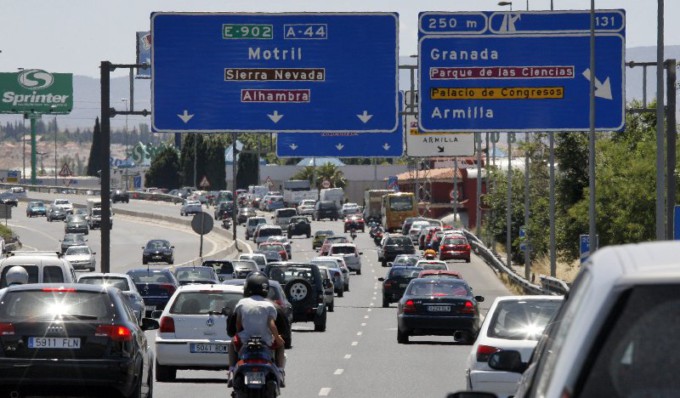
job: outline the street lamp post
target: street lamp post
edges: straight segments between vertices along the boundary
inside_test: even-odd
[[[54,136],[54,143],[55,145],[54,149],[55,165],[54,176],[55,182],[55,186],[58,185],[58,161],[57,148],[58,128],[57,130],[56,116],[54,116],[54,129],[55,127]]]
[[[509,10],[512,11],[512,1],[499,1],[498,4],[500,6],[509,6]]]
[[[127,191],[129,187],[128,180],[128,166],[127,162],[129,150],[128,145],[128,116],[126,112],[125,119],[124,139],[125,149],[125,171],[124,178],[125,182],[124,189]],[[125,105],[125,110],[127,113],[129,109],[128,106],[128,98],[122,98],[121,100]]]

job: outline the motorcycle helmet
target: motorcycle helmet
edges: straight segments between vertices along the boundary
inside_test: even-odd
[[[26,270],[21,266],[12,266],[8,271],[6,275],[7,286],[20,285],[27,284],[29,276]]]
[[[267,296],[269,289],[268,277],[263,273],[259,271],[254,271],[249,274],[246,278],[244,289],[244,297],[249,297],[255,295],[259,295],[263,297]]]

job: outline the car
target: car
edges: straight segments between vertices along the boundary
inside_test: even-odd
[[[393,262],[397,255],[402,254],[415,254],[415,248],[410,238],[406,236],[397,234],[391,234],[384,238],[382,243],[378,251],[378,260],[384,268],[389,264],[387,263]]]
[[[13,266],[20,265],[28,272],[28,283],[75,283],[77,280],[76,272],[71,263],[64,258],[57,252],[19,251],[14,251],[7,254],[7,257],[0,258],[0,289],[7,287],[7,280],[6,276],[8,272]]]
[[[289,239],[285,236],[269,236],[265,242],[263,243],[278,243],[284,246],[285,252],[286,250],[287,260],[291,260],[292,258],[292,245]]]
[[[359,251],[354,243],[333,243],[329,249],[328,256],[337,256],[343,258],[347,266],[351,271],[355,271],[357,275],[361,275],[361,271],[362,265],[360,256],[364,253]]]
[[[179,286],[179,282],[174,275],[169,269],[152,269],[148,268],[135,268],[131,269],[126,272],[134,282],[137,289],[142,296],[145,304],[145,317],[153,315],[153,312],[164,308],[170,298]]]
[[[222,220],[227,218],[231,219],[233,217],[234,207],[234,202],[230,201],[222,201],[215,205],[214,215],[213,216],[215,220]]]
[[[0,366],[3,370],[0,385],[0,391],[15,391],[12,396],[29,396],[50,391],[51,395],[76,395],[94,391],[115,391],[118,396],[129,397],[149,397],[152,390],[153,378],[153,354],[144,332],[160,328],[156,320],[143,318],[140,324],[126,303],[123,294],[119,289],[107,286],[69,283],[71,284],[28,284],[8,287],[4,292],[0,301],[0,344],[4,349],[5,355],[0,356]]]
[[[258,226],[261,225],[266,224],[267,222],[266,218],[257,216],[258,217],[249,217],[246,222],[246,229],[245,236],[246,240],[247,240],[254,236],[255,231]]]
[[[287,298],[280,283],[270,279],[269,284],[270,288],[266,297],[280,308],[289,326],[283,332],[280,330],[284,341],[284,345],[286,349],[292,348],[292,332],[290,325],[293,321],[293,309],[292,305]],[[223,282],[223,284],[229,285],[244,286],[245,282],[245,279],[234,279]]]
[[[447,270],[425,269],[419,273],[417,277],[420,278],[430,278],[434,279],[439,278],[450,278],[463,279],[462,274],[456,271]]]
[[[334,235],[332,236],[327,236],[319,250],[319,254],[322,256],[328,255],[330,248],[332,244],[341,243],[351,243],[350,239],[345,236],[338,236]]]
[[[297,212],[295,208],[282,208],[274,210],[274,215],[270,217],[274,220],[274,224],[279,226],[283,229],[287,229],[290,222],[291,218],[297,216]]]
[[[142,259],[142,263],[146,265],[150,262],[165,262],[169,264],[174,264],[174,247],[168,240],[160,239],[152,239],[147,242],[146,245],[142,247],[143,251]]]
[[[423,221],[427,220],[426,218],[419,216],[415,217],[407,217],[402,224],[402,229],[401,234],[407,237],[409,233],[413,223],[417,221]]]
[[[84,245],[75,245],[67,248],[64,254],[64,258],[71,263],[75,270],[79,270],[83,269],[85,270],[94,271],[96,267],[96,262],[95,253],[88,246]]]
[[[240,254],[239,255],[238,260],[251,260],[255,262],[260,270],[264,269],[267,263],[267,260],[265,255],[261,253],[242,253]]]
[[[276,242],[265,241],[258,245],[257,252],[264,253],[272,251],[277,252],[282,260],[285,261],[289,260],[287,252],[285,246],[280,243]],[[277,261],[279,260],[274,260]]]
[[[202,262],[202,266],[212,268],[216,274],[220,282],[234,278],[234,268],[231,260],[205,260]]]
[[[563,296],[541,295],[528,295],[524,296],[502,296],[495,299],[487,313],[480,329],[479,334],[469,353],[466,363],[465,376],[468,390],[492,392],[500,397],[509,398],[515,393],[521,374],[507,371],[498,371],[489,367],[488,360],[491,354],[504,350],[515,350],[520,352],[523,358],[529,358],[545,328],[556,314],[563,301]]]
[[[297,214],[300,215],[304,215],[309,216],[313,215],[315,207],[316,200],[310,199],[303,199],[297,207]]]
[[[336,234],[331,230],[319,230],[314,233],[314,236],[312,242],[312,249],[315,250],[318,248],[320,248],[323,244],[326,238],[330,236],[334,236]]]
[[[56,198],[52,203],[53,208],[55,206],[60,208],[64,210],[66,213],[71,214],[73,213],[74,207],[70,200],[62,198]]]
[[[218,276],[212,267],[194,266],[181,266],[173,268],[173,271],[180,285],[180,286],[190,284],[216,284],[220,283]]]
[[[432,260],[420,259],[415,265],[416,267],[420,267],[424,270],[435,270],[444,271],[448,270],[448,268],[446,262],[439,260]]]
[[[156,380],[160,382],[171,382],[175,380],[177,369],[227,370],[228,365],[227,356],[231,339],[227,332],[227,316],[233,312],[239,300],[243,298],[243,287],[214,283],[213,285],[190,285],[180,286],[174,293],[160,315],[160,327],[155,339],[156,363],[155,361]]]
[[[244,279],[252,272],[259,271],[258,265],[252,260],[232,260],[232,265],[234,270],[233,273],[233,279]]]
[[[257,250],[253,252],[256,254],[260,254],[264,255],[268,265],[270,262],[278,262],[283,261],[283,257],[281,256],[280,252],[272,250],[273,251],[261,251]]]
[[[143,298],[132,279],[129,275],[122,273],[88,273],[79,275],[77,282],[80,283],[98,285],[109,285],[120,289],[129,301],[128,303],[131,307],[137,317],[138,321],[141,323],[145,313],[145,306]]]
[[[13,207],[17,207],[18,205],[18,199],[16,195],[10,191],[5,191],[7,192],[0,193],[0,204],[2,204]]]
[[[130,197],[129,193],[125,190],[119,189],[114,190],[116,191],[112,191],[111,195],[111,199],[112,203],[119,203],[117,202],[129,203]]]
[[[47,211],[46,216],[47,222],[51,222],[55,220],[62,220],[62,221],[66,219],[67,213],[63,208],[52,205]]]
[[[89,228],[87,220],[85,216],[72,214],[67,216],[65,220],[65,228],[64,226],[65,233],[82,233],[86,235],[89,234]]]
[[[416,254],[400,254],[395,257],[394,261],[387,264],[390,266],[396,266],[403,265],[414,266],[418,261],[422,259],[420,255]]]
[[[385,308],[389,307],[390,303],[399,301],[403,295],[406,288],[411,280],[417,277],[422,268],[411,266],[392,266],[389,270],[386,276],[378,278],[378,281],[382,282],[382,307]]]
[[[259,226],[256,230],[253,236],[253,241],[258,245],[264,242],[271,236],[281,236],[284,234],[282,228],[277,225],[264,224]]]
[[[283,196],[279,195],[266,195],[262,200],[260,204],[260,209],[266,211],[270,212],[275,210],[284,208],[285,206]]]
[[[287,298],[291,303],[293,307],[293,322],[313,322],[315,331],[322,332],[326,330],[327,318],[327,311],[324,299],[324,288],[321,275],[317,265],[306,263],[284,262],[268,264],[265,271],[269,278],[279,282],[283,287]]]
[[[412,224],[408,234],[414,245],[418,243],[418,238],[422,229],[430,227],[430,225],[429,221],[425,220],[421,220],[417,221],[414,221]]]
[[[362,210],[357,203],[353,203],[349,202],[343,204],[340,210],[340,215],[343,217],[353,214],[361,213]]]
[[[361,232],[365,232],[365,222],[363,216],[360,214],[351,214],[344,217],[344,232],[346,233],[352,230],[356,231],[361,230]]]
[[[69,246],[77,246],[86,245],[87,240],[83,233],[66,233],[63,238],[60,242],[61,254],[65,253]]]
[[[471,345],[475,340],[481,325],[481,317],[478,303],[485,301],[483,296],[474,296],[471,289],[464,280],[451,278],[447,279],[425,279],[415,278],[410,281],[402,297],[398,302],[397,315],[397,341],[401,344],[408,344],[410,336],[437,335],[453,336],[456,341]]]
[[[251,207],[242,207],[238,209],[237,217],[237,221],[240,225],[241,224],[245,223],[250,217],[255,217],[257,213],[255,209]]]
[[[340,297],[344,297],[344,292],[349,291],[350,283],[350,272],[342,258],[327,256],[323,256],[321,257],[316,257],[308,261],[311,262],[310,263],[326,267],[329,271],[334,285],[335,293]]]
[[[324,301],[327,307],[328,312],[334,312],[334,300],[335,288],[333,282],[333,278],[328,268],[324,266],[318,266],[322,278],[322,282],[324,289]]]
[[[287,227],[287,236],[290,240],[293,236],[302,235],[307,236],[305,237],[310,238],[311,234],[311,222],[307,217],[303,216],[295,216],[291,217]]]
[[[180,216],[187,216],[191,214],[197,214],[202,212],[202,205],[200,201],[187,199],[183,201],[183,202],[180,208]]]
[[[27,196],[27,192],[25,188],[21,186],[13,186],[15,187],[11,187],[8,191],[12,193],[18,198],[26,198]]]
[[[46,216],[47,210],[44,202],[40,201],[32,201],[27,204],[26,212],[26,216],[30,218],[38,216]]]
[[[315,205],[315,209],[312,215],[312,220],[319,221],[324,219],[328,219],[332,221],[337,221],[339,217],[339,212],[336,206],[336,203],[332,201],[318,201]]]
[[[469,243],[465,237],[460,235],[454,234],[455,235],[445,236],[441,242],[439,248],[439,260],[461,259],[468,263],[471,261],[471,248]]]

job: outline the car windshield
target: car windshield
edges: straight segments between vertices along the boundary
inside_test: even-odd
[[[325,230],[323,231],[318,231],[315,233],[315,237],[319,237],[324,236],[328,237],[329,236],[333,236],[334,234],[334,232],[333,231]]]
[[[390,271],[389,278],[412,278],[416,277],[423,268],[415,267],[393,267]]]
[[[17,321],[29,319],[33,320],[40,319],[69,319],[74,316],[80,319],[107,319],[112,318],[113,306],[107,293],[101,292],[79,291],[75,289],[46,288],[38,290],[16,291],[8,292],[0,303],[0,319],[6,321]]]
[[[243,298],[243,294],[239,292],[212,291],[207,290],[205,291],[187,291],[179,293],[173,303],[169,311],[172,314],[183,314],[190,315],[207,314],[211,312],[216,313],[220,313],[225,307],[233,311],[239,300]]]
[[[129,291],[130,289],[127,278],[117,277],[88,276],[78,278],[78,283],[81,283],[95,285],[105,285],[115,287],[123,291]]]
[[[469,292],[467,286],[463,283],[440,279],[435,282],[425,281],[421,282],[418,280],[411,283],[407,292],[408,295],[421,296],[468,296]]]
[[[393,266],[396,265],[414,265],[418,262],[418,258],[416,257],[399,256],[393,261]]]
[[[489,337],[516,340],[537,340],[541,335],[547,325],[561,305],[561,301],[557,300],[513,300],[499,302],[491,320],[487,333]]]
[[[310,262],[317,265],[326,267],[330,269],[340,269],[340,268],[339,264],[335,261],[334,261],[313,260]]]
[[[297,213],[295,209],[282,209],[278,211],[277,216],[280,217],[291,217],[296,215]]]
[[[147,243],[147,249],[154,250],[158,249],[169,248],[169,243],[165,241],[161,241],[157,240],[155,241],[151,241]]]
[[[232,263],[228,261],[204,261],[202,265],[213,268],[217,274],[232,274],[234,271]]]
[[[71,203],[67,200],[55,200],[54,204],[55,203],[57,205],[67,205]]]
[[[331,253],[336,254],[355,254],[356,252],[356,247],[352,246],[332,246],[331,249]]]
[[[91,253],[88,247],[77,247],[73,246],[71,247],[70,247],[66,250],[65,255],[80,255],[84,254],[87,255],[91,254]]]
[[[213,271],[207,267],[192,267],[190,268],[180,268],[176,270],[176,277],[180,280],[203,279],[214,279]]]
[[[158,271],[158,272],[143,270],[137,270],[135,271],[129,271],[128,276],[129,274],[135,283],[172,283],[172,278],[169,271]]]

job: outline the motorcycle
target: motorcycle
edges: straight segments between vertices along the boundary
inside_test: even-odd
[[[222,219],[222,224],[223,228],[228,229],[230,229],[232,225],[232,221],[231,218],[227,217]]]
[[[353,242],[356,239],[357,235],[356,229],[353,226],[350,231],[350,235],[352,239]]]
[[[283,375],[279,369],[274,363],[271,350],[262,340],[260,336],[253,336],[245,343],[240,352],[238,361],[233,372],[231,380],[231,384],[233,388],[232,394],[232,398],[274,398],[280,395],[280,387],[284,387],[284,379]]]
[[[381,242],[384,234],[384,230],[380,227],[374,231],[373,236],[374,243],[379,246]]]

